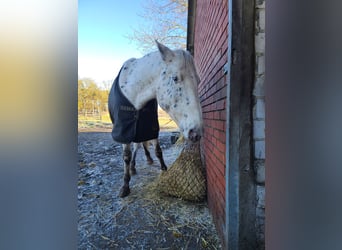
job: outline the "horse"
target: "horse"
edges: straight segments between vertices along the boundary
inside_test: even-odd
[[[133,143],[133,151],[132,158],[130,162],[130,174],[135,176],[136,172],[136,167],[135,169],[136,162],[136,158],[137,152],[140,147],[141,144],[142,144],[146,158],[148,165],[152,165],[154,161],[153,160],[149,151],[149,145],[151,144],[154,146],[155,150],[155,154],[160,162],[161,170],[167,170],[167,167],[164,161],[162,152],[158,138],[143,142],[142,143]]]
[[[145,153],[149,163],[153,162],[148,151],[148,141],[154,142],[156,155],[161,163],[161,170],[166,171],[167,169],[162,156],[162,151],[158,142],[159,128],[157,110],[157,105],[167,112],[177,125],[186,140],[193,142],[199,141],[203,133],[203,127],[202,114],[198,92],[198,84],[200,80],[195,66],[193,58],[189,52],[181,49],[173,50],[162,44],[155,40],[157,46],[157,50],[147,54],[139,59],[131,58],[124,63],[110,90],[108,101],[108,107],[113,126],[112,134],[113,140],[123,144],[124,177],[124,183],[119,193],[119,197],[126,197],[130,192],[129,183],[132,175],[136,173],[135,164],[135,157],[137,148],[139,143],[143,142]],[[131,143],[134,143],[134,152],[132,161]]]

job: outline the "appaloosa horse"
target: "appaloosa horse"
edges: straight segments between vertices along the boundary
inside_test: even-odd
[[[150,53],[139,59],[132,58],[125,62],[113,84],[109,96],[108,104],[111,119],[113,123],[112,137],[116,141],[123,144],[124,174],[124,184],[120,191],[119,196],[124,197],[130,193],[129,182],[132,174],[135,174],[135,156],[137,144],[135,144],[135,151],[132,161],[131,142],[138,143],[143,142],[145,153],[149,162],[149,154],[147,148],[147,141],[152,140],[155,145],[156,155],[160,161],[162,171],[167,169],[162,156],[162,152],[158,142],[159,128],[157,110],[157,102],[164,111],[166,111],[177,124],[185,139],[195,142],[201,139],[202,131],[202,114],[199,100],[197,87],[199,79],[192,56],[189,52],[182,50],[172,50],[156,41],[158,49],[158,51]]]

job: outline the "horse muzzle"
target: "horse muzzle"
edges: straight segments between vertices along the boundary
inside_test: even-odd
[[[201,129],[195,128],[194,129],[190,129],[188,135],[188,139],[193,142],[196,142],[200,140],[201,138],[202,133]]]

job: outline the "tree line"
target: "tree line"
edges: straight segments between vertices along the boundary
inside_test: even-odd
[[[102,112],[108,112],[108,100],[109,88],[101,89],[95,82],[95,81],[89,78],[78,79],[78,114],[86,116],[89,115],[100,115],[101,117]]]

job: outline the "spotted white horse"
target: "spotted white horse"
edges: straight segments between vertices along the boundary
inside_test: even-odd
[[[114,126],[112,133],[113,139],[123,144],[124,174],[124,183],[120,191],[119,196],[124,197],[130,193],[129,182],[132,174],[136,173],[135,164],[135,155],[139,144],[134,144],[134,151],[132,160],[131,142],[143,142],[144,147],[148,162],[152,162],[148,149],[148,144],[147,140],[152,140],[155,146],[156,155],[160,161],[162,171],[167,169],[162,156],[162,152],[158,140],[159,126],[153,124],[143,125],[143,129],[147,130],[153,128],[150,137],[138,137],[133,133],[137,133],[137,127],[141,123],[140,118],[145,118],[146,122],[151,122],[156,119],[157,101],[160,107],[168,113],[178,126],[185,139],[194,142],[199,141],[202,135],[203,128],[202,115],[198,94],[198,87],[199,79],[192,56],[189,52],[182,50],[172,50],[156,41],[158,51],[150,53],[139,59],[132,58],[125,62],[111,89],[108,102],[110,115]],[[116,92],[120,92],[124,97],[126,104],[119,104],[116,97]],[[124,122],[119,121],[122,117],[131,125],[127,127]],[[151,106],[152,113],[148,113],[148,106]],[[130,117],[126,116],[126,111],[132,115]]]

